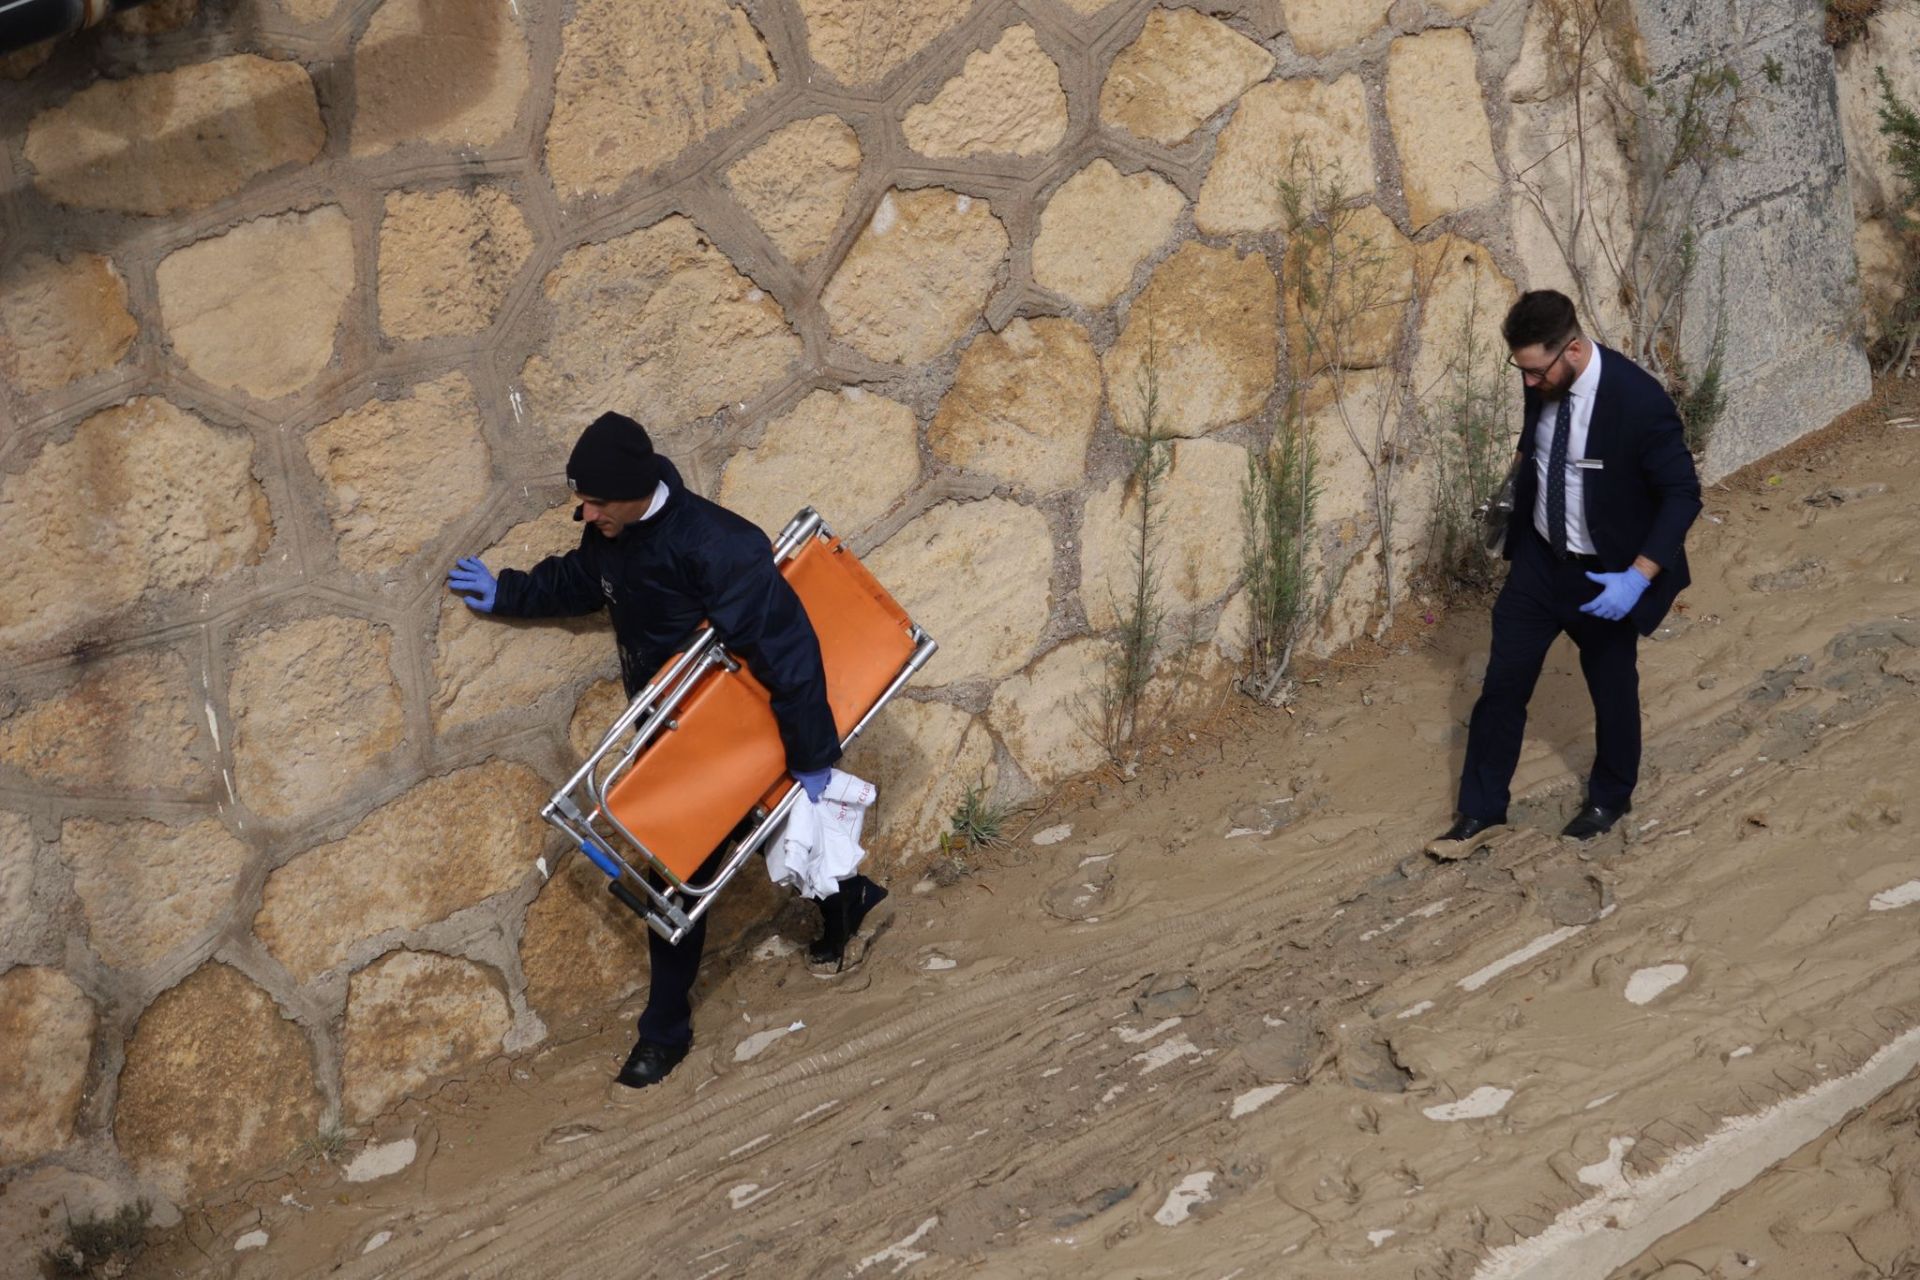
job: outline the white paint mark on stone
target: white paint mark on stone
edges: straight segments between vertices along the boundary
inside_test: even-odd
[[[1175,1036],[1140,1054],[1136,1054],[1129,1060],[1143,1063],[1140,1074],[1145,1075],[1185,1058],[1205,1056],[1186,1036]]]
[[[855,1265],[854,1274],[864,1273],[869,1267],[885,1262],[894,1262],[891,1274],[898,1274],[917,1261],[923,1260],[929,1255],[912,1247],[937,1225],[940,1219],[937,1214],[926,1219],[907,1237],[863,1259]]]
[[[772,1028],[747,1037],[737,1046],[734,1055],[734,1062],[747,1062],[762,1053],[774,1043],[788,1035],[804,1029],[805,1025],[803,1021],[797,1020],[785,1027]]]
[[[1184,1176],[1169,1193],[1165,1202],[1154,1214],[1154,1221],[1165,1227],[1177,1226],[1191,1215],[1193,1208],[1212,1199],[1210,1188],[1217,1175],[1214,1171],[1201,1171]]]
[[[1037,846],[1049,846],[1060,842],[1070,837],[1073,832],[1072,824],[1058,824],[1042,830],[1033,836],[1031,842]]]
[[[417,1156],[417,1144],[413,1138],[404,1138],[391,1143],[370,1145],[362,1149],[345,1168],[343,1176],[349,1183],[359,1183],[377,1180],[398,1172],[410,1165]]]
[[[549,879],[551,875],[547,861],[544,854],[536,858],[536,866],[543,880]]]
[[[1423,1114],[1433,1120],[1447,1122],[1486,1117],[1498,1114],[1513,1096],[1513,1090],[1483,1084],[1464,1097],[1454,1102],[1423,1108]]]
[[[956,195],[955,206],[956,211],[963,214],[969,211],[972,201],[971,197],[963,194]]]
[[[1532,959],[1584,931],[1587,925],[1563,926],[1540,937],[1460,980],[1457,985],[1463,990],[1471,992],[1480,989],[1502,974]]]
[[[217,752],[221,746],[221,740],[217,716],[210,701],[204,705],[205,713],[213,745]]]
[[[1234,1098],[1231,1104],[1229,1119],[1237,1119],[1256,1111],[1288,1089],[1290,1085],[1285,1083],[1257,1087],[1242,1093]]]
[[[1142,1044],[1151,1040],[1181,1023],[1182,1018],[1174,1015],[1147,1029],[1138,1031],[1118,1026],[1115,1031],[1118,1038],[1125,1044]]]
[[[393,1237],[393,1233],[389,1230],[381,1230],[368,1239],[362,1250],[363,1256],[384,1247]]]
[[[269,1241],[269,1235],[265,1230],[255,1229],[237,1237],[234,1243],[234,1251],[246,1251],[265,1247]]]
[[[1685,964],[1667,964],[1638,970],[1630,976],[1625,989],[1625,999],[1635,1005],[1645,1005],[1680,982],[1687,976],[1688,968]]]
[[[1397,1021],[1417,1016],[1432,1009],[1434,1005],[1433,1000],[1422,1000],[1395,1015]]]
[[[749,303],[756,303],[765,297],[763,291],[757,288],[751,288],[745,296],[745,301]]]
[[[885,236],[897,222],[898,213],[891,192],[882,197],[871,219],[870,226],[872,233],[877,236]]]
[[[1920,902],[1920,880],[1913,880],[1874,895],[1869,904],[1870,909],[1877,911],[1893,910]]]

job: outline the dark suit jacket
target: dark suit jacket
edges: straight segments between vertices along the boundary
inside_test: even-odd
[[[1677,411],[1669,395],[1653,376],[1618,351],[1601,347],[1602,368],[1588,434],[1586,457],[1602,461],[1602,468],[1580,470],[1588,531],[1604,571],[1620,572],[1642,554],[1662,568],[1629,616],[1643,635],[1652,634],[1691,578],[1682,540],[1702,508],[1700,484]],[[1528,387],[1524,399],[1524,425],[1518,448],[1526,460],[1519,471],[1505,555],[1510,559],[1517,540],[1532,528],[1536,501],[1535,430],[1543,401],[1537,391]]]

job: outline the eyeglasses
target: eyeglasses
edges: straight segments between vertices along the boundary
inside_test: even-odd
[[[1543,381],[1559,362],[1572,343],[1578,339],[1579,335],[1575,334],[1563,342],[1547,365],[1537,369],[1522,365],[1515,361],[1510,353],[1505,363],[1521,374],[1524,380],[1538,379]]]

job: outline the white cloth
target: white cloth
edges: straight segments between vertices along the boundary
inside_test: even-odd
[[[878,795],[875,785],[834,768],[819,802],[810,801],[796,783],[797,795],[782,827],[772,838],[765,861],[774,884],[795,886],[807,898],[824,899],[838,889],[838,880],[854,875],[865,855],[859,842],[866,814]]]
[[[654,517],[664,505],[669,495],[669,489],[664,481],[659,481],[650,499],[649,506],[639,518],[640,523],[646,521]]]
[[[1591,355],[1586,369],[1575,379],[1569,391],[1571,406],[1565,501],[1566,545],[1570,553],[1589,555],[1596,552],[1588,531],[1584,507],[1584,469],[1573,464],[1586,457],[1589,430],[1603,355],[1598,344],[1591,344]],[[1544,400],[1535,428],[1534,451],[1537,481],[1534,523],[1541,537],[1551,545],[1547,509],[1548,472],[1559,400]]]

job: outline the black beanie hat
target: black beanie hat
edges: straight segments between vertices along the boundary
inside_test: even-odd
[[[650,498],[661,478],[661,464],[645,429],[636,421],[618,412],[605,412],[584,430],[573,448],[565,470],[571,491],[610,502]]]

